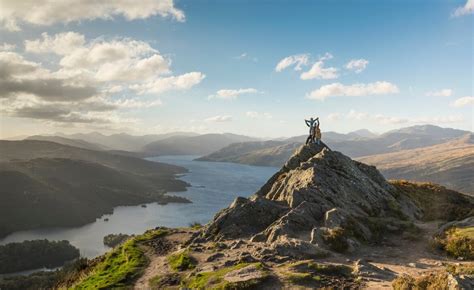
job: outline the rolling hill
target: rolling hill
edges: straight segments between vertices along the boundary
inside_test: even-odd
[[[358,158],[359,161],[376,166],[386,178],[399,179],[406,179],[420,181],[427,181],[441,184],[464,193],[474,194],[474,136],[471,132],[464,136],[444,143],[420,148],[404,150],[396,152],[381,154]]]

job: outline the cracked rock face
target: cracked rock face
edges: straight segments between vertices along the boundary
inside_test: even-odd
[[[228,208],[221,210],[203,230],[201,237],[210,240],[249,238],[254,242],[266,242],[275,249],[283,249],[287,253],[292,244],[296,248],[301,248],[303,252],[307,252],[309,248],[321,246],[321,237],[316,243],[314,233],[340,228],[352,233],[359,239],[370,240],[372,233],[364,221],[369,218],[397,217],[412,218],[421,215],[420,210],[410,201],[397,193],[395,188],[389,184],[376,168],[353,160],[339,152],[332,151],[324,145],[309,144],[301,146],[287,162],[261,189],[248,199],[239,197]],[[318,228],[325,229],[318,232]]]

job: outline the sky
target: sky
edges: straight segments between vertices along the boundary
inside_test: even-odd
[[[347,132],[364,128],[378,133],[407,126],[429,124],[473,131],[474,121],[473,48],[474,0],[439,0],[282,1],[244,0],[212,1],[208,0],[76,1],[0,0],[0,138],[38,134],[69,133],[96,131],[108,134],[123,132],[138,135],[185,131],[201,133],[224,132],[264,137],[294,136],[307,133],[303,119],[319,116],[322,131]]]

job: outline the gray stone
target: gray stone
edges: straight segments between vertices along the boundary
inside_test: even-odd
[[[354,267],[353,274],[357,275],[358,276],[370,279],[384,280],[386,281],[395,279],[396,275],[396,273],[388,269],[382,269],[368,262],[368,261],[364,259],[360,259],[355,262]]]

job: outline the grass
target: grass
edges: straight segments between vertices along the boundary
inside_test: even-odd
[[[441,271],[437,273],[433,273],[416,278],[408,275],[404,275],[396,278],[392,283],[393,290],[431,289],[450,289],[449,284],[448,273],[455,275],[474,275],[474,265],[472,264],[466,265],[468,264],[460,265],[451,264],[446,266],[446,271]]]
[[[140,247],[140,243],[152,239],[165,235],[167,231],[159,230],[151,230],[140,236],[130,239],[120,246],[105,255],[104,259],[95,266],[88,276],[71,288],[76,289],[99,289],[124,287],[139,277],[148,263],[148,259],[145,255],[144,250]]]
[[[392,286],[394,290],[408,290],[417,289],[421,290],[428,289],[449,289],[448,276],[447,272],[442,272],[438,273],[433,273],[423,276],[416,278],[406,275],[401,276],[392,281]]]
[[[193,222],[189,224],[189,226],[192,230],[193,229],[197,230],[202,228],[204,226],[200,223],[198,222]]]
[[[457,264],[452,264],[446,265],[446,271],[454,275],[474,275],[474,264],[472,263],[470,264],[461,264],[455,265]]]
[[[411,182],[403,180],[390,180],[390,183],[396,188],[398,192],[411,198],[419,208],[423,209],[423,220],[427,221],[438,220],[438,219],[451,221],[463,219],[474,214],[472,199],[469,198],[460,193],[432,183],[415,182]]]
[[[245,283],[230,283],[224,280],[224,276],[228,273],[232,271],[244,268],[251,265],[255,265],[258,269],[262,269],[263,265],[260,263],[241,263],[234,266],[226,267],[210,272],[197,273],[196,275],[191,277],[184,281],[181,286],[185,288],[196,289],[240,289],[244,288],[249,287],[258,283],[260,281],[248,281]]]
[[[168,262],[170,267],[175,271],[183,271],[191,269],[194,269],[197,263],[197,261],[191,256],[187,250],[184,250],[177,253],[174,253],[168,256],[167,259]]]
[[[466,228],[453,228],[447,231],[447,235],[444,241],[444,248],[447,253],[452,256],[457,258],[459,257],[470,260],[474,258],[474,227],[468,227]]]

